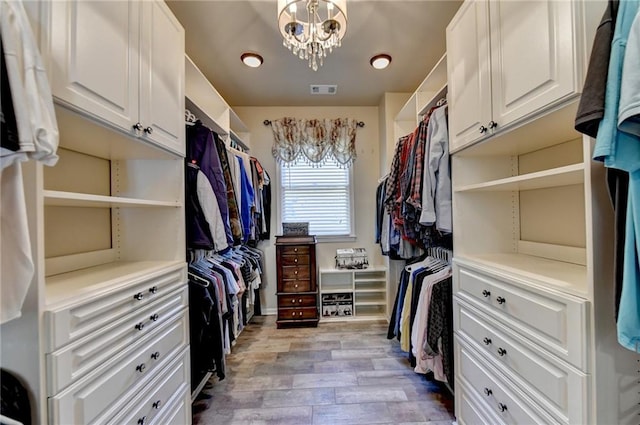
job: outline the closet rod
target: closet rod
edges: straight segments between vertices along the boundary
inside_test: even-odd
[[[272,124],[272,121],[270,120],[264,120],[263,123],[266,127],[267,126]],[[365,123],[362,121],[358,121],[357,124],[357,126],[361,128],[365,126]]]

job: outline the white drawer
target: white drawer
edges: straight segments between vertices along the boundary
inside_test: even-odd
[[[184,425],[191,424],[192,420],[191,403],[191,395],[188,386],[185,386],[184,390],[178,394],[177,399],[171,404],[165,406],[162,410],[153,420],[149,425]]]
[[[59,394],[49,398],[49,412],[50,422],[54,424],[79,424],[102,423],[118,412],[118,404],[122,404],[140,392],[141,388],[157,375],[158,371],[175,358],[177,354],[183,351],[188,342],[188,318],[184,309],[179,319],[161,330],[156,337],[148,344],[128,355],[121,361],[104,367],[98,372],[89,374],[78,382]]]
[[[166,409],[170,409],[179,414],[180,405],[186,403],[182,414],[190,413],[190,396],[184,396],[189,392],[190,372],[190,360],[188,348],[179,357],[160,373],[147,387],[131,400],[127,400],[126,405],[121,407],[118,413],[106,423],[112,425],[144,425],[166,423],[164,418],[173,416]],[[181,425],[192,423],[190,415],[187,422],[182,422]],[[176,419],[183,419],[179,415]]]
[[[538,403],[562,422],[577,424],[587,423],[588,376],[569,365],[557,359],[506,328],[456,297],[454,301],[454,321],[456,325],[456,333],[465,340],[470,342],[481,354],[484,358],[490,357],[506,376],[535,398]]]
[[[456,385],[456,420],[459,425],[496,425],[500,424],[500,419],[496,418],[485,411],[483,406],[482,408],[479,402],[475,399],[471,392],[463,385]]]
[[[455,350],[458,382],[468,387],[469,391],[481,399],[486,410],[494,414],[504,423],[510,425],[528,425],[557,424],[561,423],[540,408],[524,393],[511,384],[492,366],[458,337],[456,337]]]
[[[48,396],[53,396],[83,376],[104,366],[109,362],[121,359],[124,355],[125,350],[131,351],[133,343],[139,346],[141,341],[147,341],[151,337],[157,342],[157,330],[165,325],[177,315],[182,315],[184,309],[188,304],[188,290],[186,286],[172,293],[137,311],[107,325],[103,328],[52,353],[46,355],[47,367],[47,381]]]
[[[588,372],[588,356],[586,330],[588,304],[586,300],[529,286],[525,282],[514,278],[510,281],[504,278],[499,278],[455,264],[454,269],[454,294],[474,305],[539,345],[583,371]]]
[[[185,266],[177,269],[155,273],[135,280],[117,290],[77,303],[50,310],[44,312],[44,318],[48,336],[46,352],[52,352],[68,343],[87,335],[132,312],[136,311],[186,283]]]

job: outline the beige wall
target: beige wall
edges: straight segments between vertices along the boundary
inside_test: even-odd
[[[277,303],[276,297],[275,236],[278,232],[277,213],[279,205],[276,163],[271,153],[273,138],[270,127],[263,124],[263,120],[273,120],[289,116],[299,118],[329,118],[348,117],[364,122],[366,127],[358,129],[356,143],[358,158],[353,166],[354,186],[354,204],[356,241],[345,243],[319,243],[317,249],[318,267],[324,268],[333,267],[336,248],[363,247],[368,251],[370,264],[375,265],[385,264],[378,247],[375,243],[375,193],[380,173],[379,165],[380,161],[379,149],[380,145],[378,107],[235,107],[234,110],[250,130],[251,155],[257,157],[272,179],[272,201],[271,239],[260,243],[259,248],[265,252],[266,259],[264,284],[261,295],[263,314],[275,314]]]

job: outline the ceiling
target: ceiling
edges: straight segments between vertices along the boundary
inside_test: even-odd
[[[377,106],[384,92],[413,92],[445,51],[445,28],[462,2],[458,0],[347,0],[348,28],[341,47],[326,57],[323,65],[316,73],[310,69],[306,61],[297,58],[284,46],[277,25],[276,0],[168,0],[167,3],[186,30],[186,52],[231,106]],[[377,53],[389,53],[393,59],[387,70],[374,70],[368,60]],[[249,68],[242,64],[240,57],[243,52],[256,52],[263,56],[264,62],[260,68]],[[338,84],[337,94],[320,96],[310,94],[310,84]]]

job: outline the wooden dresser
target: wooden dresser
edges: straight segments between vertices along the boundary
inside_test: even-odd
[[[278,281],[277,287],[278,311],[277,328],[297,326],[302,327],[313,327],[317,326],[319,319],[316,258],[316,239],[314,235],[308,236],[276,236],[277,275]]]

